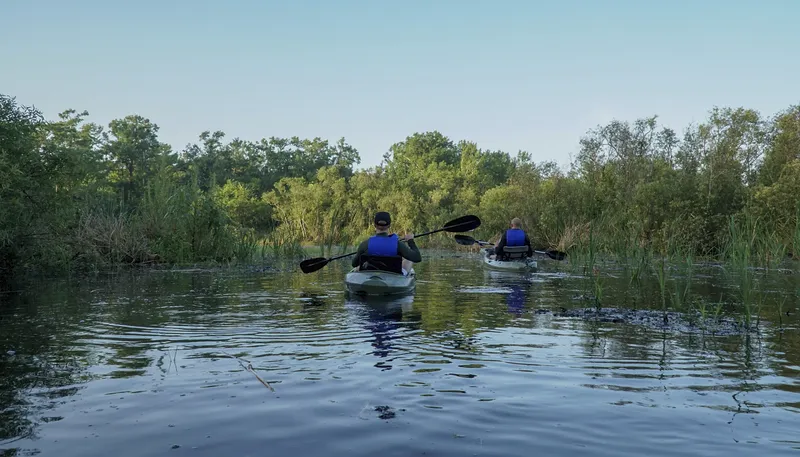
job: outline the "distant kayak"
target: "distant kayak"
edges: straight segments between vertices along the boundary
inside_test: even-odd
[[[483,262],[486,267],[493,270],[503,271],[524,272],[536,272],[538,269],[538,265],[537,261],[531,258],[527,258],[511,260],[500,260],[492,259],[490,256],[486,255],[486,251],[484,251]]]
[[[358,295],[362,295],[379,296],[403,294],[412,292],[415,288],[415,272],[412,268],[408,275],[385,271],[370,270],[368,271],[357,271],[354,269],[347,273],[345,278],[345,282],[348,292]]]

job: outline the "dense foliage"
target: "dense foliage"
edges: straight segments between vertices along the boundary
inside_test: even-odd
[[[569,249],[584,243],[590,233],[599,250],[622,252],[633,245],[651,248],[677,247],[702,255],[723,255],[730,237],[730,225],[745,217],[760,235],[792,252],[800,252],[800,104],[769,118],[749,109],[712,109],[706,122],[686,128],[682,135],[658,124],[656,117],[627,122],[615,121],[590,131],[580,141],[580,151],[567,172],[550,162],[534,163],[529,154],[484,150],[469,141],[454,142],[438,132],[415,133],[390,147],[379,167],[356,171],[358,151],[342,139],[333,144],[323,139],[271,138],[254,142],[236,139],[226,142],[224,132],[202,132],[198,141],[177,152],[158,140],[158,126],[143,116],[131,115],[103,127],[86,121],[88,113],[68,110],[49,122],[37,110],[18,104],[14,97],[0,96],[0,276],[17,269],[92,266],[125,263],[250,260],[262,242],[275,248],[305,242],[321,245],[352,243],[369,232],[372,215],[379,210],[391,211],[397,231],[424,231],[465,213],[478,214],[484,222],[477,235],[495,238],[513,216],[520,217],[537,245]]]

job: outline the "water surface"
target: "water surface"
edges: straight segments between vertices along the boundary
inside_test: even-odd
[[[540,261],[541,273],[525,275],[484,271],[477,256],[428,253],[416,268],[419,278],[415,295],[391,300],[351,299],[345,295],[342,281],[348,261],[335,262],[316,274],[222,270],[148,271],[92,280],[47,282],[27,291],[0,295],[0,455],[116,456],[331,455],[365,456],[654,455],[798,455],[800,444],[800,339],[796,308],[797,275],[787,274],[770,287],[787,292],[780,326],[767,324],[759,335],[724,337],[670,332],[634,325],[561,317],[548,311],[588,305],[575,297],[587,293],[586,279],[557,269],[554,262]],[[623,274],[604,285],[604,301],[616,306],[657,306],[653,293],[639,296],[634,304]],[[714,296],[728,287],[711,269],[696,285],[696,294]],[[774,309],[764,318],[777,322]]]

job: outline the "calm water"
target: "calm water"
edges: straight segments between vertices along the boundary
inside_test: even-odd
[[[284,456],[349,456],[674,455],[800,455],[800,339],[796,296],[787,297],[782,318],[785,332],[769,326],[761,337],[717,337],[668,333],[622,323],[601,323],[555,316],[541,311],[587,305],[572,298],[585,292],[583,279],[555,271],[553,263],[539,262],[545,273],[528,276],[485,272],[477,257],[435,255],[427,250],[425,262],[417,267],[419,279],[415,295],[398,300],[349,300],[343,292],[344,261],[335,262],[318,273],[244,273],[231,270],[138,273],[87,282],[50,282],[22,293],[0,295],[0,455],[117,456]],[[604,293],[607,304],[625,305],[630,299],[626,278],[607,280]],[[725,288],[712,271],[695,287],[698,294],[718,295]],[[774,286],[794,295],[798,273],[780,278]],[[248,362],[274,392],[243,368]],[[645,293],[637,307],[656,301]]]

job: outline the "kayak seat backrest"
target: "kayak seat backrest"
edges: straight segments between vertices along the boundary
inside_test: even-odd
[[[526,257],[528,250],[528,246],[503,246],[503,258],[511,260],[516,259],[521,259]]]
[[[387,271],[402,274],[402,262],[403,258],[400,256],[380,256],[362,255],[360,259],[360,271]]]

